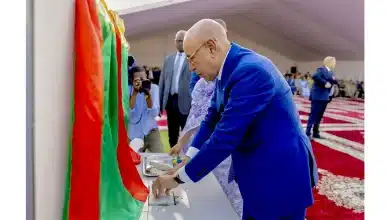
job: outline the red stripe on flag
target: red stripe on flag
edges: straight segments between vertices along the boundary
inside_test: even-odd
[[[76,0],[75,3],[75,68],[74,91],[74,123],[72,132],[71,167],[71,176],[69,210],[69,220],[98,220],[100,215],[99,207],[100,177],[100,168],[102,132],[103,90],[103,76],[101,44],[102,40],[96,2],[93,0]]]
[[[128,139],[126,130],[125,125],[124,115],[122,103],[122,62],[122,44],[119,31],[117,26],[115,23],[116,34],[116,38],[118,70],[118,105],[118,142],[117,155],[119,168],[124,186],[134,198],[145,203],[150,191],[145,186],[137,170],[135,164],[140,164],[140,156],[132,148],[128,146]]]

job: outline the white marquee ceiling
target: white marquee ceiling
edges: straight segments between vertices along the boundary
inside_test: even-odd
[[[120,13],[126,24],[126,32],[127,36],[150,34],[154,32],[184,24],[191,24],[202,18],[223,18],[227,23],[229,29],[253,41],[257,42],[294,60],[303,61],[319,60],[328,55],[336,56],[339,60],[364,60],[364,0],[240,0],[172,0],[168,1],[154,0],[131,1],[127,0],[108,0],[109,5]],[[144,2],[149,4],[140,4]]]

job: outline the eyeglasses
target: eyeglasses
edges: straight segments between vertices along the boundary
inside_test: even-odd
[[[205,42],[198,47],[191,55],[186,57],[188,61],[192,63],[193,65],[193,61],[194,57],[199,50],[204,46],[205,46],[205,44],[209,41],[207,41]],[[217,41],[217,38],[214,38],[216,39],[212,39],[215,41]]]
[[[193,65],[193,59],[196,54],[206,43],[205,41],[204,43],[199,46],[191,55],[186,57],[188,61],[192,63]]]

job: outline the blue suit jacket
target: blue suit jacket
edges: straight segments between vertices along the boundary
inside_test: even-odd
[[[312,77],[314,82],[311,91],[310,96],[310,100],[317,101],[329,101],[329,94],[331,90],[331,88],[325,88],[325,84],[328,82],[332,84],[332,85],[337,83],[337,82],[334,78],[333,80],[334,75],[332,71],[328,71],[328,69],[324,66],[322,66],[317,69],[315,74]]]
[[[278,69],[269,59],[239,45],[233,43],[223,68],[220,88],[215,91],[207,114],[191,146],[200,150],[184,168],[190,179],[197,182],[209,173],[221,162],[231,154],[235,175],[235,179],[239,186],[244,202],[243,220],[249,217],[256,219],[272,219],[278,216],[286,216],[298,210],[300,211],[313,204],[312,187],[316,184],[318,177],[317,169],[310,142],[303,131],[297,109],[288,84]],[[221,99],[221,103],[216,102]]]
[[[191,73],[190,88],[190,94],[192,94],[192,92],[196,84],[200,78],[198,74],[194,71],[194,72]]]

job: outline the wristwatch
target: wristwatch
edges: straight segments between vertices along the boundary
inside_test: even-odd
[[[174,179],[178,184],[182,184],[186,182],[183,182],[180,178],[178,173],[174,178]]]

